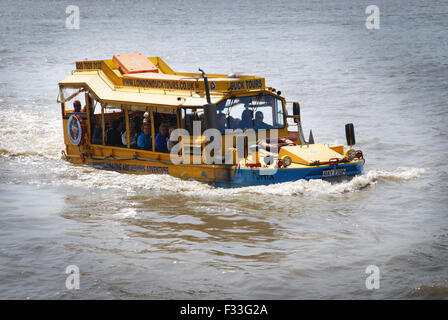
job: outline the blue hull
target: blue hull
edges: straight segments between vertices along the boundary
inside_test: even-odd
[[[363,169],[364,161],[356,163],[334,165],[295,169],[279,169],[273,174],[265,175],[259,173],[264,170],[245,168],[236,169],[231,179],[230,183],[216,183],[216,185],[220,187],[264,185],[286,182],[296,181],[302,179],[308,180],[313,179],[335,180],[346,179],[363,173]]]

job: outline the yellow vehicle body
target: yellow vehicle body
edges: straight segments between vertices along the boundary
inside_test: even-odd
[[[138,174],[167,174],[186,179],[192,179],[220,185],[235,185],[239,186],[270,183],[336,176],[352,176],[362,172],[363,158],[349,156],[343,145],[332,145],[308,143],[303,136],[300,115],[287,114],[286,101],[276,90],[266,86],[264,78],[244,75],[207,74],[208,82],[198,73],[175,73],[160,57],[149,57],[145,72],[138,72],[138,61],[134,60],[134,55],[122,55],[135,65],[125,65],[117,59],[76,62],[76,68],[71,75],[59,83],[60,91],[58,101],[61,105],[65,147],[63,158],[75,164],[85,164],[98,168]],[[202,154],[190,154],[185,150],[205,150],[208,141],[201,133],[191,137],[181,137],[179,154],[182,159],[181,163],[173,163],[169,153],[156,151],[155,146],[158,121],[165,116],[177,128],[187,128],[190,114],[196,116],[206,104],[222,105],[236,98],[242,100],[247,99],[269,101],[275,99],[278,121],[284,125],[278,127],[275,132],[281,141],[287,140],[288,145],[279,145],[275,155],[267,148],[252,150],[246,145],[242,155],[235,152],[238,136],[244,136],[244,132],[234,132],[222,136],[223,155],[232,162],[210,164]],[[146,119],[151,125],[151,148],[144,150],[131,146],[132,125],[130,117],[138,118],[144,111],[150,116]],[[107,144],[107,123],[118,119],[125,123],[124,134],[128,145],[115,146]],[[68,103],[75,97],[84,97],[85,105],[81,112],[72,109]],[[261,133],[269,140],[274,130],[259,130],[254,133],[257,142]],[[230,148],[224,147],[226,138],[231,143]],[[293,120],[296,125],[288,126],[288,120]],[[99,140],[94,141],[94,134],[101,136]],[[74,91],[73,95],[67,95],[66,90]],[[274,157],[275,161],[265,161],[269,157]],[[351,169],[338,173],[343,167]],[[275,174],[264,174],[274,169]],[[79,126],[72,129],[73,124]]]

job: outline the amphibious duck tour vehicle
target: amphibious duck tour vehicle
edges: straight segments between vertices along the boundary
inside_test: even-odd
[[[84,164],[97,168],[140,174],[168,174],[181,178],[197,180],[224,186],[243,186],[284,182],[302,179],[323,179],[348,178],[361,173],[365,162],[362,151],[353,149],[355,142],[353,124],[346,124],[347,149],[342,145],[316,144],[311,134],[306,141],[302,130],[299,103],[285,100],[280,91],[266,86],[264,78],[255,76],[212,74],[175,72],[159,57],[146,57],[140,53],[130,54],[118,54],[109,60],[83,61],[76,62],[76,68],[69,77],[59,83],[58,102],[61,106],[65,148],[62,152],[63,158],[73,163]]]

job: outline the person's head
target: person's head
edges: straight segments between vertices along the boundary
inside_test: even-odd
[[[248,109],[247,109],[243,111],[241,119],[244,123],[248,124],[251,123],[252,119],[253,111]]]
[[[263,111],[257,111],[255,115],[255,122],[258,124],[262,123],[264,118],[264,116],[262,112]]]
[[[150,126],[146,124],[145,126],[144,124],[142,129],[144,134],[149,136],[150,132]]]
[[[79,100],[75,100],[73,103],[74,111],[77,112],[81,112],[81,102]]]
[[[119,128],[120,124],[120,120],[116,119],[117,120],[113,120],[112,124],[112,128],[117,130]]]
[[[159,128],[159,133],[164,136],[168,136],[168,125],[164,123],[162,123]]]
[[[220,113],[217,115],[218,123],[221,126],[225,126],[226,124],[226,117],[224,113]]]
[[[171,135],[176,128],[174,127],[170,127],[169,130],[169,134],[171,137]]]

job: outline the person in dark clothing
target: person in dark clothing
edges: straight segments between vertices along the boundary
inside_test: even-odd
[[[121,134],[119,128],[120,124],[120,120],[117,119],[112,122],[112,128],[110,128],[107,132],[106,137],[106,141],[107,145],[116,146],[120,146],[122,145],[121,138]]]
[[[73,102],[74,112],[81,112],[81,102],[79,100],[76,100]]]
[[[102,126],[101,124],[102,122],[100,117],[97,124],[94,123],[92,138],[92,143],[101,145],[103,143],[102,140]]]
[[[263,123],[264,116],[262,112],[261,111],[257,111],[255,114],[254,129],[258,130],[259,129],[271,129],[274,128],[270,125],[264,122]]]
[[[168,152],[167,143],[168,138],[169,140],[168,132],[168,128],[167,124],[163,123],[160,125],[159,132],[155,138],[155,146],[156,152]]]
[[[220,113],[217,115],[218,123],[218,130],[222,133],[220,134],[225,134],[226,124],[226,117],[224,113]]]
[[[239,124],[239,128],[244,130],[247,129],[253,128],[253,121],[252,119],[253,115],[253,111],[249,109],[245,109],[242,114],[241,118],[242,118],[240,123]]]

